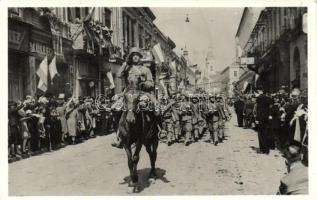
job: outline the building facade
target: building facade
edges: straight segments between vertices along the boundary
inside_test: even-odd
[[[237,46],[237,59],[244,57],[254,58],[254,63],[241,66],[243,68],[247,68],[260,76],[255,79],[257,83],[255,83],[263,86],[266,91],[271,92],[276,92],[280,86],[284,85],[289,87],[290,89],[296,87],[302,89],[307,89],[307,35],[302,31],[303,15],[307,12],[307,8],[303,7],[272,7],[262,8],[258,15],[245,14],[253,12],[251,8],[245,8],[236,36]],[[254,26],[243,26],[249,21],[256,19]]]
[[[103,7],[94,8],[80,7],[60,8],[9,8],[8,16],[9,24],[9,49],[8,53],[9,61],[9,100],[16,100],[24,98],[27,95],[35,96],[44,94],[37,87],[40,78],[35,74],[46,55],[48,59],[49,64],[55,55],[58,75],[54,80],[48,80],[48,89],[45,93],[51,93],[54,97],[61,93],[70,93],[75,96],[91,96],[95,97],[100,94],[106,94],[110,91],[110,82],[107,74],[109,70],[112,75],[115,86],[113,93],[118,93],[122,91],[125,86],[119,76],[118,71],[128,54],[128,50],[133,47],[150,50],[155,44],[160,43],[165,57],[165,61],[169,67],[174,55],[172,51],[176,45],[171,39],[163,34],[154,24],[155,16],[149,8],[141,7],[136,8],[118,7],[113,8]],[[106,31],[106,36],[110,36],[109,40],[98,40],[98,38],[92,38],[86,33],[93,30],[96,33],[100,28],[103,35]],[[83,26],[84,22],[88,23],[86,27]]]

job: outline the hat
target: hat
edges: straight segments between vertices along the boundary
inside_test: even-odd
[[[293,140],[292,141],[287,144],[286,144],[283,157],[292,158],[294,158],[300,155],[301,153],[302,145],[299,141]]]
[[[135,47],[132,47],[129,52],[128,58],[129,58],[134,54],[138,54],[140,57],[141,59],[143,56],[139,48]]]
[[[64,93],[61,93],[58,95],[58,99],[64,99],[65,98],[65,94]]]
[[[300,91],[298,88],[294,88],[291,93],[292,96],[299,96],[301,92]]]

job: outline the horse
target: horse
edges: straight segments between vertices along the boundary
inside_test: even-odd
[[[156,179],[157,175],[155,165],[157,157],[157,151],[159,140],[159,135],[158,137],[159,130],[158,126],[159,118],[155,115],[153,110],[149,109],[150,101],[146,94],[141,94],[137,92],[131,92],[124,96],[124,100],[126,107],[121,116],[119,123],[119,131],[126,154],[127,154],[129,171],[132,184],[128,184],[133,187],[131,188],[133,193],[139,192],[139,189],[137,185],[138,181],[137,167],[139,159],[139,155],[143,145],[144,145],[149,156],[151,164],[151,169],[149,175],[149,179]]]

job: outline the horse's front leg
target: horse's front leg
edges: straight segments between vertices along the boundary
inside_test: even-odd
[[[124,148],[126,152],[128,160],[128,165],[130,174],[130,178],[132,179],[133,173],[133,162],[132,155],[131,146],[129,145],[124,145]]]
[[[151,172],[150,170],[149,178],[156,178],[157,176],[156,171],[156,167],[155,165],[157,157],[158,140],[156,141],[155,141],[151,144],[146,145],[146,149],[149,155],[151,164]]]
[[[136,185],[138,182],[137,166],[139,161],[139,155],[142,147],[142,143],[138,141],[139,142],[136,142],[135,150],[132,157],[132,165],[131,178],[134,189],[134,192],[138,192],[138,187],[137,189]]]

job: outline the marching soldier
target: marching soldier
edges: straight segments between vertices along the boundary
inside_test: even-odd
[[[200,110],[199,106],[200,107],[199,99],[197,95],[193,95],[192,100],[193,105],[194,109],[194,112],[196,112],[193,118],[192,119],[192,124],[194,133],[193,137],[194,135],[194,140],[197,141],[198,141],[199,138],[201,133],[199,127],[200,124],[202,120],[202,118],[199,111]]]
[[[178,93],[174,96],[174,100],[175,102],[172,107],[173,107],[174,113],[175,118],[173,118],[173,126],[175,137],[175,141],[179,142],[178,141],[181,135],[181,128],[180,123],[181,109],[180,111],[181,105],[181,97],[180,93]]]
[[[166,133],[167,137],[167,143],[169,147],[175,139],[175,137],[173,127],[173,123],[175,120],[175,116],[173,107],[174,101],[169,102],[167,97],[165,96],[164,95],[161,99],[161,107],[162,125],[162,131],[164,131]]]
[[[203,115],[206,121],[210,135],[211,140],[215,146],[217,146],[219,141],[218,138],[218,132],[217,128],[216,128],[218,124],[218,120],[219,116],[216,115],[218,115],[215,103],[215,98],[214,96],[210,96],[209,98],[209,102],[204,106],[204,115]]]
[[[224,121],[226,118],[222,101],[222,97],[219,95],[217,95],[216,98],[216,114],[215,112],[216,116],[218,112],[219,117],[218,118],[218,123],[215,124],[218,132],[219,142],[222,142],[224,138]]]
[[[192,125],[192,121],[193,117],[197,117],[195,115],[194,107],[190,101],[189,96],[191,96],[187,93],[183,94],[182,94],[181,113],[182,130],[184,130],[185,134],[185,145],[188,146],[192,140],[191,134],[192,134],[193,129]]]

